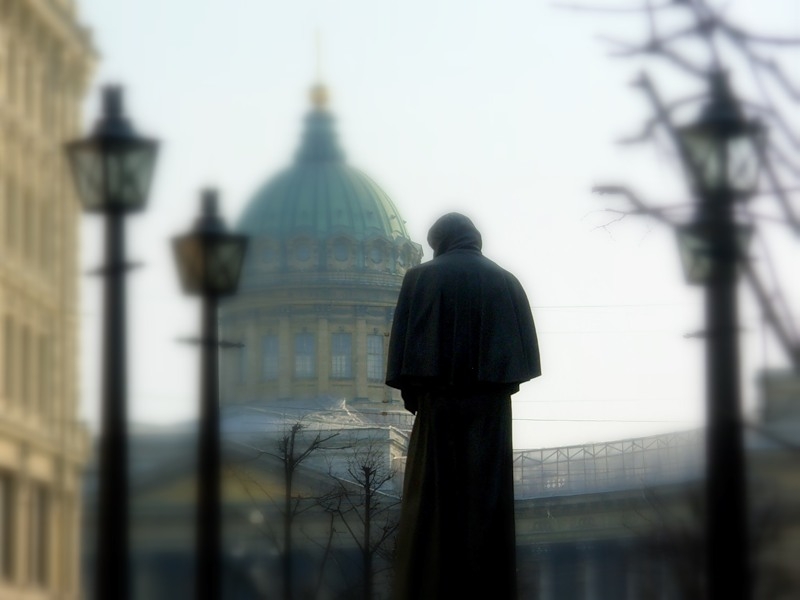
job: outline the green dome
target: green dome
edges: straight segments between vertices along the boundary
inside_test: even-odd
[[[306,118],[304,134],[293,164],[266,182],[249,201],[236,228],[250,238],[242,275],[243,289],[249,289],[319,282],[397,286],[407,269],[420,263],[423,248],[410,239],[402,218],[388,195],[368,176],[346,164],[344,154],[339,147],[334,130],[334,118],[325,108],[327,96],[324,86],[319,85],[312,89],[313,108]]]
[[[358,241],[381,236],[393,240],[400,238],[409,239],[404,221],[388,195],[369,176],[346,164],[344,154],[338,146],[333,126],[334,118],[323,108],[317,107],[307,116],[304,136],[293,165],[266,182],[255,194],[244,211],[238,225],[240,231],[256,239],[266,237],[285,240],[301,234],[322,240],[341,234]]]

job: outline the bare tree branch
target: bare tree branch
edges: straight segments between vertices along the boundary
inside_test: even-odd
[[[626,186],[622,185],[610,185],[597,185],[592,188],[592,192],[601,195],[617,195],[622,196],[628,200],[635,208],[632,214],[641,214],[653,217],[671,226],[678,225],[672,219],[666,216],[667,209],[648,206],[639,196]]]
[[[718,25],[730,35],[730,37],[738,40],[744,44],[751,43],[778,46],[800,47],[800,38],[792,37],[767,36],[750,32],[743,29],[727,21],[720,21]]]

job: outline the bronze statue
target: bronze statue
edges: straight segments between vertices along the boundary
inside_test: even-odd
[[[497,600],[516,598],[516,575],[512,461],[511,395],[519,390],[519,384],[541,375],[538,344],[528,299],[517,278],[481,254],[481,236],[469,218],[456,212],[442,216],[430,229],[427,240],[434,251],[434,259],[409,270],[405,276],[395,312],[389,348],[386,384],[401,390],[406,408],[416,415],[408,451],[393,590],[394,600],[491,598]]]

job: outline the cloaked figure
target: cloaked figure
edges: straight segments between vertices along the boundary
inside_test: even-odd
[[[406,409],[416,414],[408,451],[393,587],[393,600],[440,600],[445,598],[506,600],[516,598],[516,576],[512,457],[511,395],[519,390],[519,384],[541,375],[539,351],[533,319],[526,295],[517,278],[481,254],[481,235],[469,218],[456,212],[440,217],[429,231],[428,242],[435,252],[433,260],[410,269],[405,276],[395,312],[390,341],[386,384],[401,390]]]

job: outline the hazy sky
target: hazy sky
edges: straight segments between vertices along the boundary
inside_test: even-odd
[[[340,140],[350,163],[372,176],[391,196],[429,260],[431,252],[424,242],[428,226],[442,213],[455,209],[471,216],[483,233],[485,254],[516,273],[530,296],[540,337],[544,376],[524,386],[514,401],[516,448],[600,441],[689,427],[703,422],[703,342],[684,336],[702,328],[701,291],[685,285],[672,232],[653,220],[605,212],[624,203],[589,192],[596,183],[627,183],[655,203],[673,205],[689,201],[680,168],[667,154],[649,146],[619,148],[615,140],[635,132],[649,111],[645,99],[628,84],[645,66],[668,97],[701,92],[701,86],[674,76],[656,62],[611,59],[597,36],[606,33],[632,40],[641,39],[643,20],[632,16],[592,16],[533,1],[425,1],[79,0],[80,19],[92,29],[100,59],[86,105],[87,126],[97,115],[100,84],[123,83],[129,112],[142,133],[161,138],[163,147],[148,211],[129,220],[129,257],[146,265],[130,275],[130,415],[136,421],[175,421],[196,414],[198,351],[175,340],[197,333],[199,301],[180,296],[168,238],[187,229],[197,210],[199,189],[218,185],[229,224],[235,221],[258,186],[292,161],[317,71],[315,35],[320,31],[322,79],[329,87]],[[96,422],[99,390],[100,285],[88,277],[83,292],[83,415]],[[762,367],[786,364],[779,350],[764,336],[758,312],[745,291],[742,308],[745,385],[749,409],[755,405],[754,373]],[[732,14],[768,32],[800,35],[800,2],[783,0],[755,3],[733,2]],[[800,301],[800,291],[789,267],[800,246],[778,225],[764,230],[779,259],[789,300]],[[82,264],[87,270],[101,261],[99,220],[86,216]],[[784,62],[799,82],[797,51],[787,51]]]

